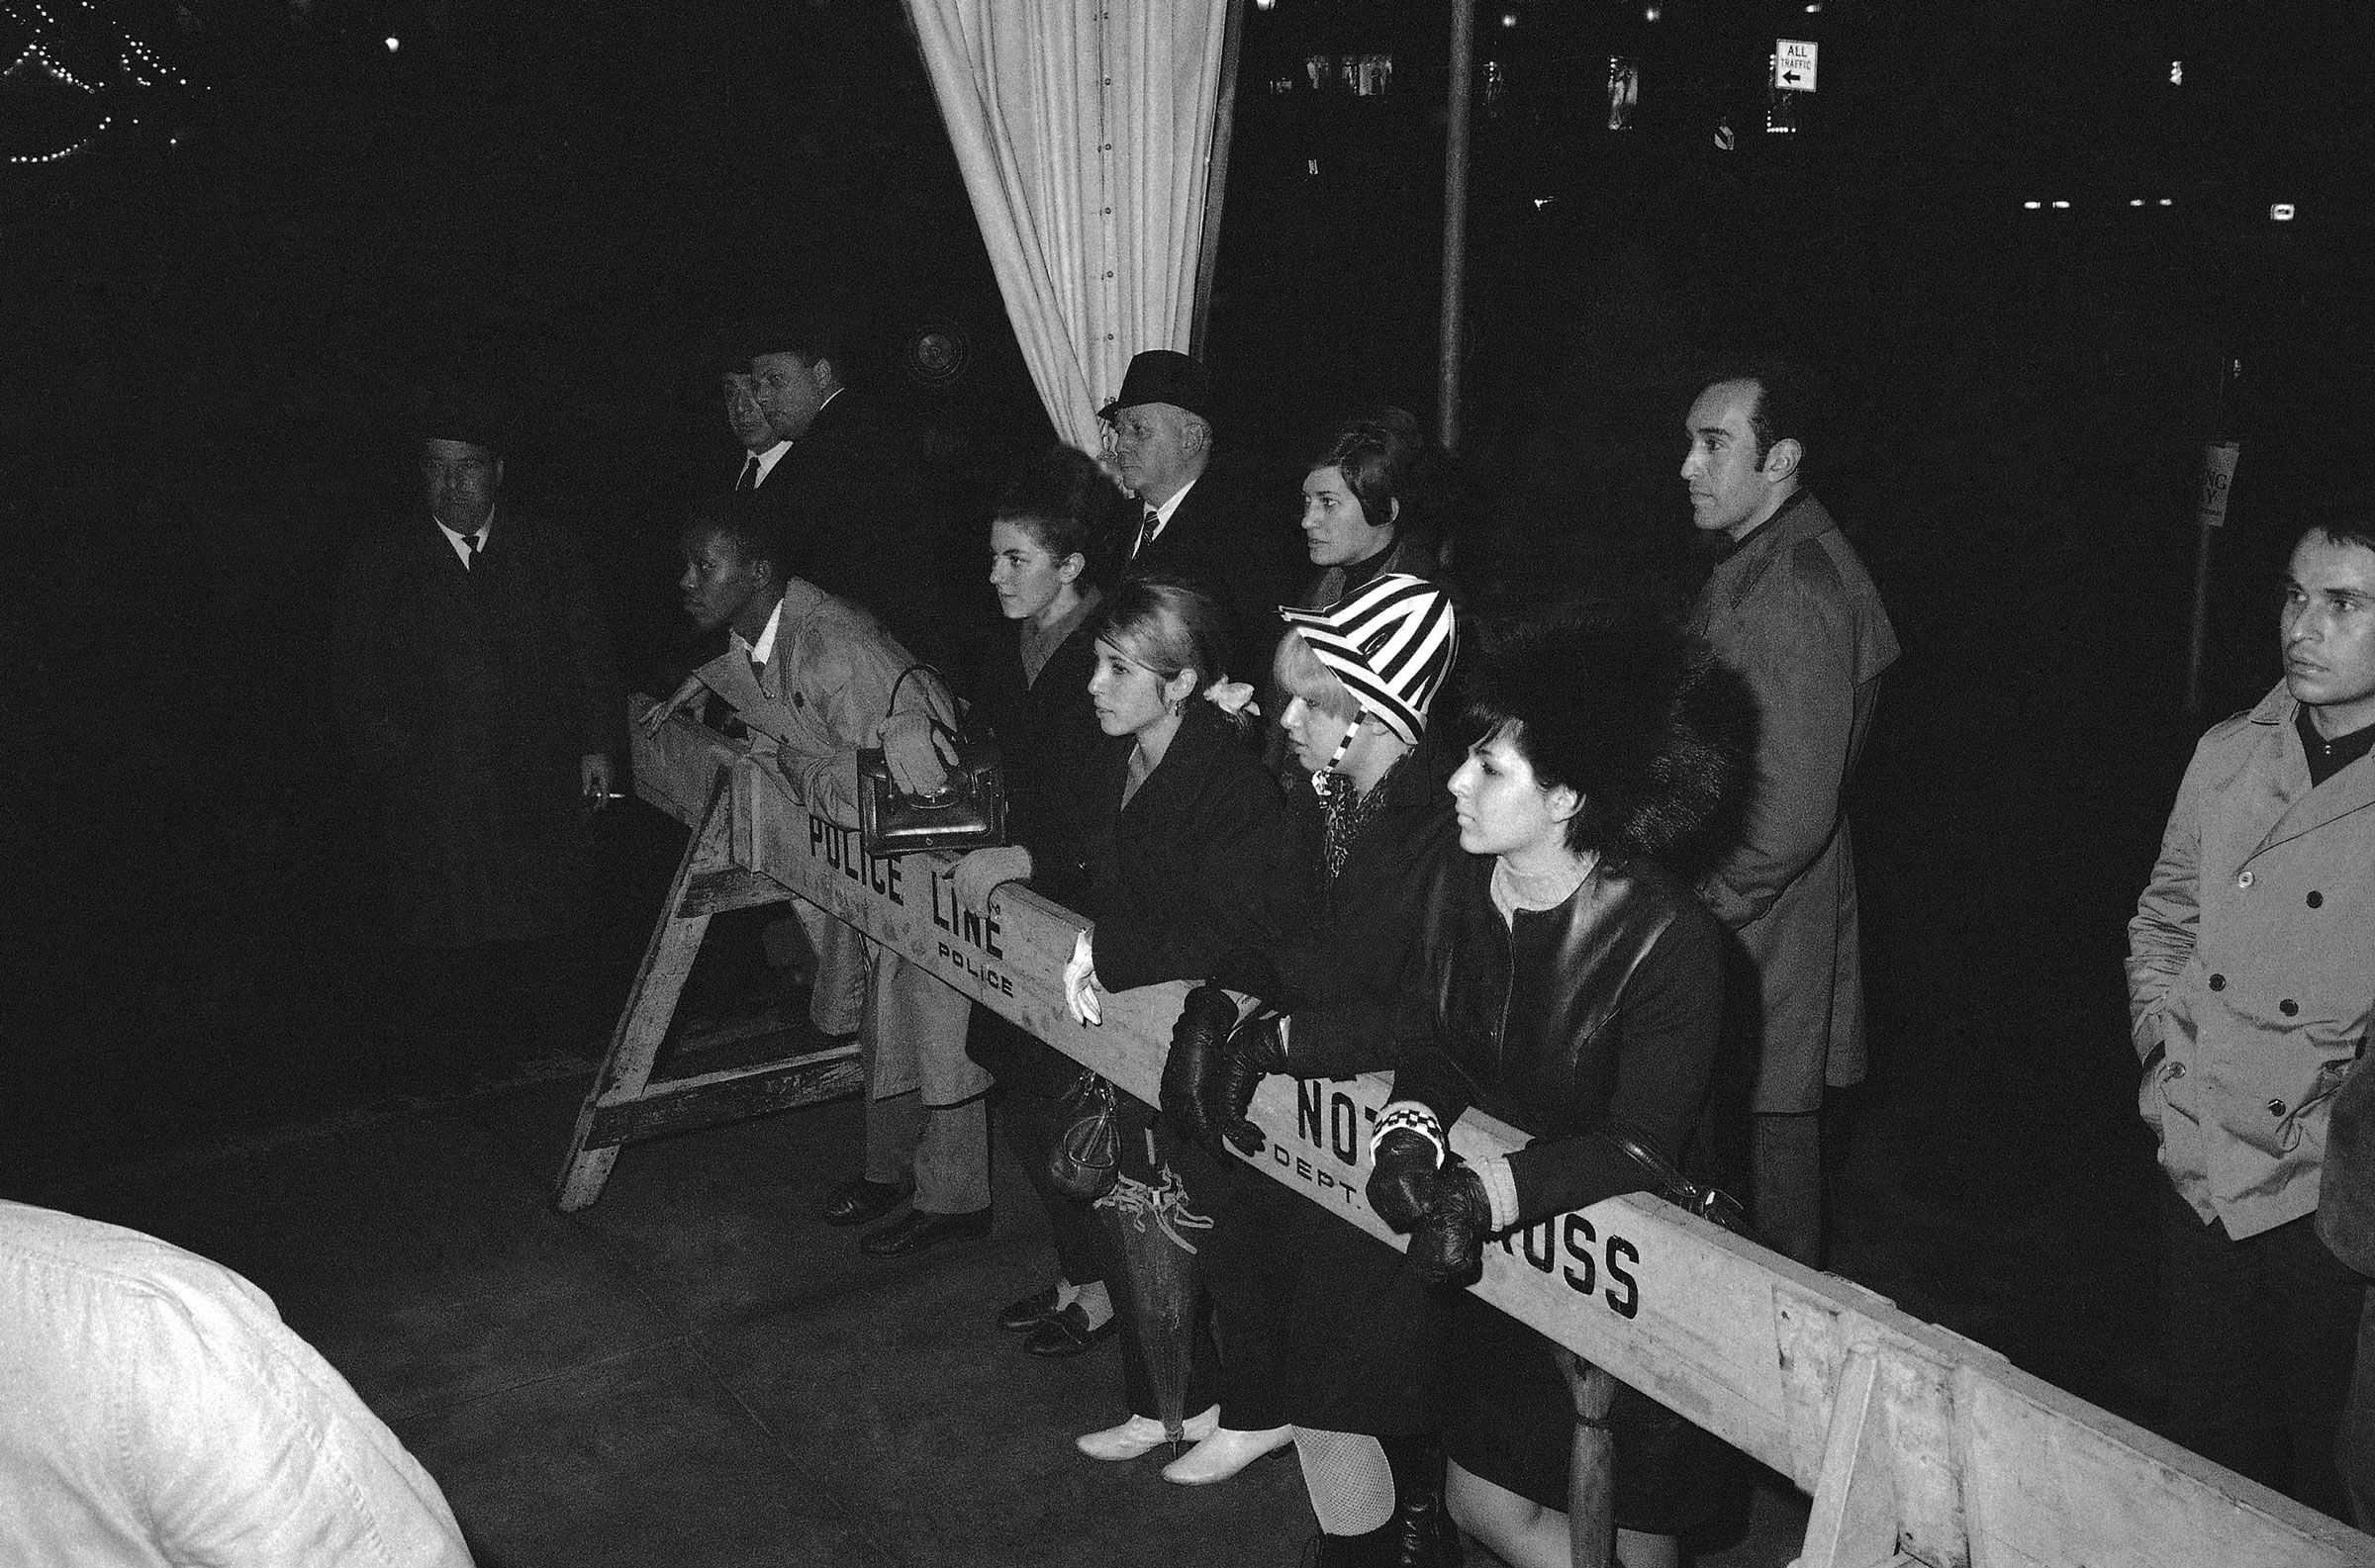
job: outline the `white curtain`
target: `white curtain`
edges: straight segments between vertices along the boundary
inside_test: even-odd
[[[1153,347],[1188,350],[1228,0],[905,0],[1018,340],[1057,431],[1090,452],[1098,449],[1097,410],[1116,393],[1130,355]]]

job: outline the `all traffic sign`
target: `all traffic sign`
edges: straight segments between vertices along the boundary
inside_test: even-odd
[[[1773,85],[1781,90],[1811,92],[1816,91],[1818,45],[1814,42],[1778,38],[1773,63],[1774,77]]]

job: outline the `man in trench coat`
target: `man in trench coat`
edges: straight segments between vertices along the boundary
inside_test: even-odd
[[[681,536],[688,566],[680,583],[687,611],[704,631],[728,628],[728,647],[642,717],[648,729],[710,691],[724,698],[748,727],[752,755],[769,761],[799,807],[845,829],[859,825],[857,751],[880,744],[902,787],[929,791],[945,780],[930,737],[930,719],[954,726],[954,705],[935,678],[912,670],[914,658],[865,610],[782,570],[782,539],[758,499],[744,494],[700,503]],[[858,1225],[886,1214],[912,1195],[910,1213],[866,1235],[859,1245],[868,1255],[898,1255],[991,1231],[986,1101],[990,1075],[964,1052],[972,1001],[925,968],[803,899],[794,905],[819,955],[819,980],[855,956],[864,977],[857,1031],[867,1098],[865,1169],[829,1193],[822,1214],[830,1225]]]
[[[2332,1097],[2360,1061],[2375,1017],[2375,523],[2310,528],[2295,546],[2279,627],[2285,679],[2254,707],[2209,730],[2183,779],[2152,876],[2131,924],[2128,969],[2135,1047],[2143,1063],[2138,1110],[2155,1132],[2168,1183],[2161,1200],[2161,1283],[2170,1374],[2164,1431],[2176,1441],[2338,1517],[2349,1517],[2332,1452],[2340,1422],[2351,1489],[2375,1498],[2375,1391],[2354,1390],[2344,1416],[2366,1280],[2335,1257],[2317,1232]]]
[[[1710,379],[1687,414],[1690,449],[1682,468],[1697,528],[1730,541],[1697,600],[1694,627],[1723,665],[1741,678],[1757,709],[1753,784],[1738,840],[1698,886],[1703,902],[1738,938],[1755,972],[1757,1005],[1728,998],[1727,1022],[1754,1060],[1751,1186],[1756,1224],[1766,1244],[1811,1266],[1819,1262],[1822,1241],[1819,1115],[1825,1088],[1860,1082],[1866,1067],[1854,872],[1843,797],[1874,710],[1880,675],[1898,658],[1898,644],[1877,591],[1852,546],[1803,481],[1812,396],[1801,374],[1778,362],[1760,360]]]

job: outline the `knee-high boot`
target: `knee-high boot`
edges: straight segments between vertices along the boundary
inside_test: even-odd
[[[1458,1568],[1464,1557],[1459,1532],[1449,1515],[1444,1496],[1444,1455],[1434,1434],[1378,1437],[1393,1479],[1394,1503],[1392,1516],[1383,1526],[1361,1535],[1339,1536],[1321,1534],[1315,1539],[1317,1568]]]

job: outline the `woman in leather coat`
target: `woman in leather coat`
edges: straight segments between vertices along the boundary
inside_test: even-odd
[[[1703,651],[1669,629],[1641,625],[1559,628],[1512,639],[1484,663],[1468,714],[1481,737],[1449,783],[1463,850],[1429,887],[1397,1035],[1395,1099],[1378,1118],[1369,1199],[1382,1220],[1412,1237],[1407,1265],[1444,1284],[1473,1277],[1484,1238],[1653,1184],[1619,1140],[1628,1136],[1675,1166],[1705,1105],[1716,1063],[1722,988],[1721,929],[1658,858],[1698,831],[1722,802],[1739,768],[1732,748],[1713,739]],[[1565,1503],[1574,1409],[1550,1340],[1464,1292],[1456,1305],[1447,1496],[1454,1519],[1516,1568],[1570,1562]],[[1613,1411],[1619,1556],[1632,1568],[1674,1563],[1679,1534],[1708,1519],[1725,1498],[1728,1453],[1714,1438],[1626,1388]],[[1472,1106],[1533,1137],[1519,1153],[1472,1166],[1449,1152],[1444,1133]]]

